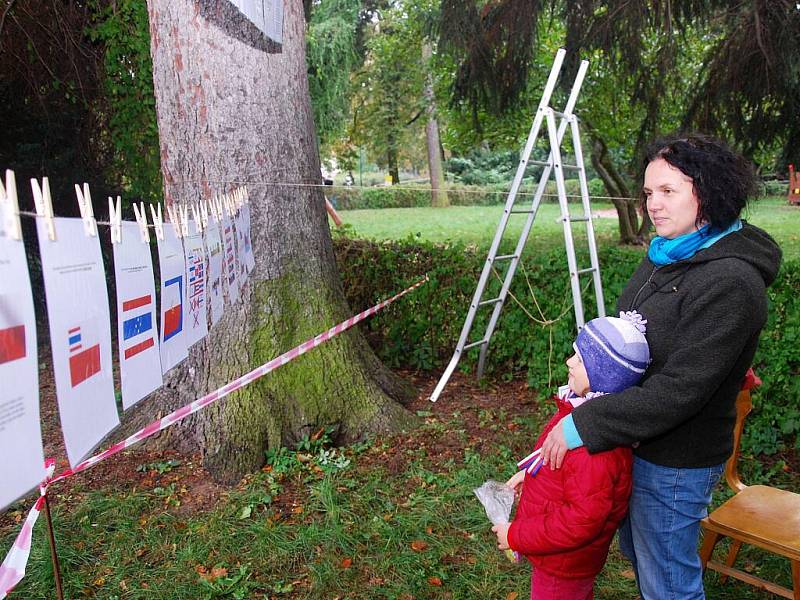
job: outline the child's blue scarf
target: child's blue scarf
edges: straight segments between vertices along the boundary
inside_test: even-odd
[[[709,247],[725,236],[742,228],[742,222],[737,218],[731,226],[721,231],[712,230],[710,224],[706,224],[697,231],[680,236],[673,239],[669,239],[657,236],[651,241],[648,253],[649,259],[657,266],[663,266],[692,257],[698,251]]]

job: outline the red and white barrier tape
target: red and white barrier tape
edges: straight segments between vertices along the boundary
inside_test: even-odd
[[[24,577],[31,546],[33,528],[37,520],[45,501],[45,496],[48,485],[44,483],[40,487],[40,495],[28,515],[19,534],[14,542],[13,546],[0,567],[0,599],[4,598]],[[45,463],[48,478],[52,476],[55,468],[55,460],[47,459]]]
[[[427,276],[408,288],[386,300],[338,324],[333,327],[220,388],[178,409],[166,416],[153,422],[124,440],[113,445],[104,451],[83,461],[71,469],[67,469],[51,480],[55,462],[48,458],[48,478],[40,488],[41,496],[31,510],[11,550],[0,568],[0,600],[23,578],[30,551],[31,533],[41,508],[48,486],[89,468],[127,448],[165,429],[214,402],[245,386],[350,328],[354,325],[381,310],[396,300],[419,287],[429,280]]]

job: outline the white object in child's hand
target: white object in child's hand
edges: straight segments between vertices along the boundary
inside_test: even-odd
[[[493,525],[505,524],[509,522],[511,511],[515,498],[515,490],[502,483],[497,481],[489,480],[479,487],[474,489],[473,491],[483,506],[488,517]],[[509,560],[513,562],[518,562],[519,558],[518,554],[509,548],[505,553]]]
[[[503,483],[493,480],[489,480],[479,487],[473,490],[478,499],[484,507],[487,516],[493,525],[508,523],[515,498],[515,491]]]

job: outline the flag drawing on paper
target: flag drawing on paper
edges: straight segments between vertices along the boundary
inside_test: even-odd
[[[17,360],[26,356],[25,325],[16,325],[11,327],[0,329],[0,364]]]
[[[69,352],[69,366],[71,387],[73,388],[101,372],[100,349],[100,344],[96,335],[92,335],[92,327],[88,321],[69,329],[67,333]]]
[[[123,357],[127,360],[155,346],[154,327],[152,315],[153,311],[153,300],[151,294],[122,301],[123,319],[122,327],[123,341]]]
[[[235,238],[230,223],[225,226],[224,232],[226,243],[226,266],[228,273],[227,278],[230,285],[234,284],[236,280],[236,270],[235,247]]]
[[[204,257],[199,254],[191,254],[189,258],[188,273],[189,271],[188,286],[188,299],[190,311],[194,319],[193,327],[199,327],[200,316],[205,317],[205,312],[203,309],[205,306],[205,264]]]
[[[165,296],[163,300],[165,306],[167,307],[164,313],[163,334],[163,339],[165,342],[181,332],[183,329],[183,276],[180,275],[164,282],[164,287]]]

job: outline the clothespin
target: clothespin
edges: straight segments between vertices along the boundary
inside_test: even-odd
[[[180,221],[180,216],[179,211],[177,206],[173,204],[169,204],[166,208],[169,220],[173,225],[174,230],[177,237],[179,238],[183,237],[182,234],[182,229]]]
[[[201,216],[202,217],[200,209],[198,203],[194,203],[190,206],[193,219],[195,223],[196,230],[197,234],[202,233],[204,227]]]
[[[97,237],[97,226],[93,211],[93,207],[88,183],[83,183],[83,191],[78,184],[75,184],[75,188],[77,199],[84,224],[84,229],[87,236]]]
[[[52,241],[56,241],[56,235],[51,196],[48,177],[43,177],[41,187],[38,181],[34,178],[31,179],[31,183],[37,215],[45,219],[45,226],[48,234],[48,238]]]
[[[149,230],[147,220],[147,214],[144,203],[142,201],[139,208],[134,202],[133,206],[136,220],[140,230],[140,238],[143,243],[149,243],[150,239]]]
[[[0,203],[7,204],[5,212],[5,221],[3,227],[7,235],[14,240],[22,240],[22,235],[15,175],[12,170],[6,169],[5,188],[0,180]]]
[[[225,206],[225,202],[227,197],[226,193],[221,195],[217,197],[217,204],[218,220],[221,222],[227,215]]]
[[[115,203],[111,196],[108,198],[109,206],[109,216],[111,240],[112,244],[117,243],[121,243],[121,199],[118,195]]]
[[[208,220],[209,214],[207,201],[204,199],[202,199],[199,206],[202,220],[203,229],[206,229],[208,226]]]
[[[182,237],[186,237],[189,233],[188,222],[188,206],[184,204],[177,207],[177,212],[179,217],[180,225],[182,232]]]
[[[155,230],[156,236],[158,240],[164,240],[164,236],[163,221],[161,205],[159,204],[156,205],[158,210],[151,204],[150,206],[153,223]]]

